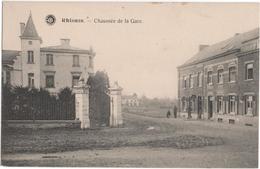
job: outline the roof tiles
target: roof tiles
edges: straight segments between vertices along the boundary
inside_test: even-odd
[[[252,30],[241,34],[237,34],[234,36],[228,39],[212,45],[208,47],[207,47],[200,51],[195,55],[185,62],[183,65],[182,65],[178,67],[183,67],[198,63],[208,59],[212,59],[217,56],[230,51],[234,50],[239,49],[243,46],[244,42],[254,39],[259,38],[259,28],[257,28]]]
[[[30,15],[27,22],[24,30],[21,36],[21,38],[32,38],[41,39],[38,34],[33,21],[31,13]]]

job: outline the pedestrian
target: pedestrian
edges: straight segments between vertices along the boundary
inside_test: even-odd
[[[167,115],[166,114],[167,118],[170,118],[171,112],[170,114],[170,110],[168,110]]]
[[[178,106],[174,105],[174,118],[177,118],[177,107]]]

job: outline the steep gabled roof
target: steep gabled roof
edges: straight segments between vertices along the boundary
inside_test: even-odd
[[[24,30],[21,36],[19,37],[24,38],[28,38],[37,39],[41,39],[39,35],[38,34],[33,21],[32,16],[31,14],[30,14]]]
[[[2,50],[2,64],[13,64],[15,59],[20,55],[20,51],[12,50]]]
[[[200,51],[195,55],[186,61],[183,65],[179,66],[179,68],[191,65],[208,60],[209,59],[213,59],[222,54],[237,50],[238,50],[242,47],[245,42],[255,39],[259,38],[259,28],[257,28],[252,30],[241,34],[237,34],[234,36],[228,39],[212,45],[208,47],[207,47]]]

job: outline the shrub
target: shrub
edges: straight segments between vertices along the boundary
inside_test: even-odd
[[[12,86],[8,85],[4,85],[3,83],[2,88],[2,119],[6,119],[8,116],[8,114],[10,114],[12,110],[12,103],[15,97],[14,92],[13,94]]]
[[[75,107],[74,102],[75,104],[74,96],[72,92],[69,88],[65,88],[58,93],[58,98],[50,94],[48,90],[42,88],[38,89],[19,86],[12,87],[7,85],[3,85],[2,90],[2,114],[3,120],[70,120],[75,119]]]

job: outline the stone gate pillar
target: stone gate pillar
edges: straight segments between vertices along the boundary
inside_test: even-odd
[[[81,129],[85,129],[90,127],[89,110],[89,86],[83,83],[78,86],[76,86],[74,87],[75,97],[75,102],[76,116],[76,120],[79,120],[81,123]]]
[[[115,82],[114,86],[110,88],[109,87],[110,99],[110,121],[109,123],[110,127],[118,127],[122,125],[123,123],[122,115],[121,100],[121,96],[122,88],[117,84],[119,83]]]

